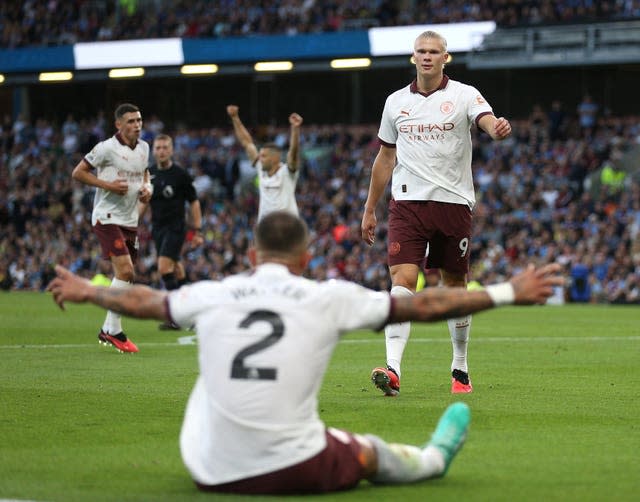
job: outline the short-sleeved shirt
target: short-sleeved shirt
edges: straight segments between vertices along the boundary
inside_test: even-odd
[[[150,204],[152,211],[152,224],[154,228],[165,226],[184,227],[185,221],[185,202],[193,203],[197,198],[192,178],[188,172],[177,164],[172,164],[168,169],[161,169],[155,164],[149,169],[153,192]]]
[[[144,181],[144,174],[148,167],[149,144],[142,140],[138,140],[134,148],[127,145],[118,134],[97,144],[83,159],[96,170],[96,176],[102,180],[113,181],[119,178],[124,178],[128,183],[128,191],[124,196],[96,187],[92,216],[92,225],[96,225],[98,221],[104,225],[111,224],[127,227],[138,227],[138,209],[137,205],[139,193]]]
[[[292,172],[285,163],[280,163],[279,169],[271,176],[263,170],[261,162],[257,161],[256,165],[259,175],[259,205],[258,220],[260,220],[269,213],[280,210],[286,211],[297,216],[299,215],[295,194],[296,185],[299,177],[299,170]]]
[[[195,325],[199,348],[199,376],[188,401],[180,439],[182,457],[194,480],[204,485],[215,485],[267,473],[300,463],[319,453],[326,447],[325,426],[319,417],[317,395],[333,350],[344,332],[360,328],[381,329],[390,317],[391,301],[388,292],[375,292],[353,283],[342,281],[315,282],[293,274],[284,266],[270,263],[261,265],[253,272],[230,277],[220,282],[209,281],[191,284],[169,294],[167,304],[169,317],[181,326]]]
[[[386,100],[378,135],[382,144],[396,147],[397,164],[394,169],[392,179],[392,195],[395,200],[428,200],[464,204],[473,209],[475,197],[471,167],[472,147],[470,128],[483,116],[492,113],[492,109],[476,88],[444,77],[440,87],[429,94],[420,93],[417,88],[416,81],[390,95]]]

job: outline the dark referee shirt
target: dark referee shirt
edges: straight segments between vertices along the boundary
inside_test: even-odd
[[[153,193],[150,203],[152,211],[152,223],[153,227],[172,225],[185,225],[185,202],[193,202],[197,197],[192,178],[186,170],[175,164],[167,169],[159,169],[156,164],[149,168],[153,189]]]

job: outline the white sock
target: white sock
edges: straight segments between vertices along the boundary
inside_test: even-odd
[[[451,370],[458,369],[468,374],[467,355],[467,349],[470,331],[472,316],[469,315],[461,318],[449,319],[447,322],[452,342],[453,356],[451,366]]]
[[[109,310],[107,313],[102,329],[103,332],[113,335],[116,335],[122,332],[121,315],[116,313]],[[129,287],[132,283],[118,279],[114,277],[111,284],[110,288],[124,288]]]
[[[378,469],[376,473],[369,481],[380,484],[394,484],[409,483],[438,476],[444,471],[445,465],[443,454],[436,448],[432,446],[428,446],[424,449],[415,446],[402,444],[391,444],[374,435],[365,436],[374,444],[378,458]]]
[[[385,333],[387,365],[393,368],[397,373],[399,378],[401,373],[401,362],[404,350],[410,334],[411,322],[405,322],[386,326]],[[413,296],[414,292],[402,286],[393,286],[390,292],[391,296],[400,297],[404,297]]]

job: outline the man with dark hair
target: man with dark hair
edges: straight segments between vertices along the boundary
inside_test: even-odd
[[[158,271],[167,290],[173,290],[186,283],[186,272],[180,259],[186,235],[185,216],[185,204],[189,204],[190,223],[193,234],[190,242],[192,246],[199,246],[203,244],[201,207],[193,184],[193,180],[187,171],[172,161],[173,149],[172,138],[165,134],[158,134],[153,141],[153,153],[156,163],[149,169],[152,186],[152,196],[149,204],[139,202],[141,217],[150,204],[152,212],[152,233],[158,257]],[[159,329],[179,329],[174,324],[162,323]]]
[[[86,185],[96,187],[92,217],[92,227],[101,245],[103,258],[111,261],[114,273],[111,288],[126,288],[134,281],[134,264],[137,257],[138,243],[137,230],[139,217],[137,201],[148,202],[151,196],[151,187],[149,182],[148,163],[149,145],[141,139],[142,117],[138,107],[128,102],[117,107],[115,111],[115,125],[118,132],[112,137],[99,143],[77,164],[72,173],[74,179]],[[98,335],[99,342],[106,345],[111,345],[121,352],[133,353],[138,352],[138,348],[125,334],[122,329],[120,313],[109,311]]]
[[[248,255],[255,268],[252,274],[239,274],[220,281],[201,281],[168,293],[139,285],[126,290],[96,287],[61,266],[56,267],[57,276],[47,288],[62,309],[65,302],[87,302],[139,318],[171,320],[182,326],[195,325],[198,341],[200,373],[188,402],[180,438],[182,459],[199,489],[208,491],[253,494],[321,493],[354,488],[363,478],[378,484],[401,484],[443,476],[465,440],[471,416],[467,404],[455,403],[445,411],[429,441],[422,447],[389,443],[374,435],[365,436],[327,427],[318,416],[318,393],[332,353],[343,334],[356,329],[381,329],[385,324],[410,320],[430,322],[513,303],[521,305],[542,304],[563,281],[557,263],[536,269],[532,266],[505,283],[489,286],[483,291],[468,291],[463,288],[430,288],[410,297],[392,297],[386,292],[376,292],[350,282],[336,280],[319,282],[300,277],[311,257],[308,248],[308,230],[303,220],[285,211],[275,211],[260,220],[255,231],[255,246]]]
[[[258,169],[259,179],[259,205],[258,220],[262,219],[268,213],[279,210],[285,210],[295,215],[299,215],[295,195],[295,189],[299,175],[300,159],[299,147],[300,127],[303,122],[303,118],[295,112],[289,116],[290,132],[290,139],[286,165],[281,160],[281,149],[274,143],[267,143],[258,150],[250,134],[240,119],[238,105],[227,105],[227,113],[231,119],[236,137],[244,149],[251,163]]]

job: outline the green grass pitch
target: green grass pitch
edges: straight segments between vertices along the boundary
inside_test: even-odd
[[[355,491],[321,497],[325,500],[355,501],[386,500],[426,501],[636,501],[640,492],[639,452],[640,448],[640,371],[640,308],[604,306],[508,307],[474,316],[469,356],[474,393],[461,398],[471,406],[472,420],[468,441],[444,479],[397,487],[374,487],[365,482]],[[104,313],[91,306],[68,306],[66,312],[60,312],[46,293],[0,293],[0,499],[24,499],[42,501],[154,501],[245,500],[241,497],[198,494],[181,463],[177,437],[186,400],[196,375],[196,346],[177,343],[177,337],[190,334],[157,331],[157,323],[124,319],[124,327],[141,349],[137,355],[122,355],[97,343],[96,335]],[[321,392],[321,417],[330,425],[379,435],[390,441],[420,444],[427,440],[441,412],[451,402],[449,369],[451,349],[445,323],[415,325],[405,354],[401,397],[394,399],[381,397],[367,379],[371,368],[384,362],[384,335],[367,331],[349,334],[337,348]],[[250,497],[250,501],[275,500],[271,497]]]

